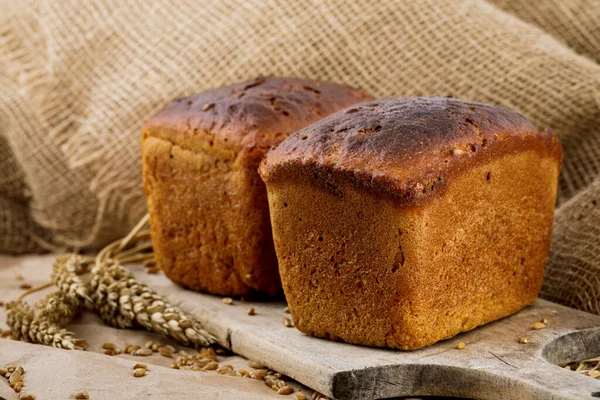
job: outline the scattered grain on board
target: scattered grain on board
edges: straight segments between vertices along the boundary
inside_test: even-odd
[[[286,385],[284,386],[279,388],[277,392],[278,394],[283,395],[288,395],[293,393],[293,388],[287,385]]]
[[[205,371],[215,370],[218,368],[219,364],[215,361],[211,361],[202,368]]]
[[[534,330],[539,330],[545,328],[545,324],[542,322],[536,322],[532,324],[531,328]]]
[[[140,368],[148,370],[147,364],[143,363],[136,363],[133,367],[133,369],[137,369]]]
[[[149,356],[153,354],[152,350],[148,348],[140,348],[135,351],[135,355],[140,356]]]
[[[519,343],[522,344],[527,344],[529,341],[527,337],[523,336],[519,338]]]
[[[544,324],[548,324],[548,319],[544,317],[542,317],[540,321],[541,322]]]
[[[23,283],[18,287],[21,289],[27,290],[32,288],[32,285],[28,283]]]
[[[463,341],[460,341],[457,345],[457,349],[461,350],[465,349],[466,345]]]
[[[171,358],[172,356],[172,352],[169,348],[165,347],[160,347],[159,350],[160,355],[164,356],[165,357]]]
[[[77,400],[85,400],[90,399],[90,396],[88,392],[86,391],[80,391],[73,394],[73,397]]]
[[[138,368],[134,370],[133,375],[135,377],[143,377],[146,373],[146,369],[142,368]]]
[[[293,325],[292,321],[289,318],[285,317],[284,317],[282,321],[283,325],[286,327],[292,327]]]
[[[229,297],[226,297],[222,299],[222,301],[224,304],[231,305],[233,304],[233,299]]]
[[[254,307],[250,307],[247,312],[248,315],[252,316],[256,314],[255,309]]]

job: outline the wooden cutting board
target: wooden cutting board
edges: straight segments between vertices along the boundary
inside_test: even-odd
[[[587,399],[600,398],[600,381],[556,366],[571,361],[600,355],[600,317],[541,300],[517,314],[423,349],[409,352],[364,347],[310,337],[293,328],[284,327],[281,320],[286,316],[283,302],[266,303],[234,301],[233,305],[225,305],[220,297],[196,293],[172,284],[164,275],[148,275],[139,267],[134,269],[138,278],[148,284],[172,302],[199,319],[207,329],[215,334],[222,345],[250,359],[258,361],[334,399],[362,400],[427,395],[490,399]],[[532,331],[531,325],[543,317],[548,318],[547,328]],[[518,344],[520,336],[527,336],[529,344]],[[246,315],[249,307],[255,307],[256,316]],[[457,350],[459,340],[467,344],[465,349]]]

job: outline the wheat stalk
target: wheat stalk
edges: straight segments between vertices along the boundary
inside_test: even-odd
[[[203,328],[202,324],[168,303],[157,293],[144,284],[136,280],[133,273],[122,264],[134,262],[154,262],[150,232],[146,227],[148,222],[147,214],[126,237],[116,241],[103,248],[94,259],[75,254],[68,254],[58,257],[53,266],[51,274],[52,283],[43,285],[24,292],[17,300],[7,305],[7,321],[11,327],[13,334],[17,339],[64,348],[82,348],[81,343],[74,339],[72,333],[59,326],[65,324],[86,307],[98,314],[107,325],[120,328],[144,328],[170,337],[186,345],[208,346],[216,342],[215,338]],[[21,300],[25,296],[50,286],[53,282],[59,290],[50,294],[36,303],[38,314],[26,303]],[[90,273],[89,281],[85,282],[79,276]]]

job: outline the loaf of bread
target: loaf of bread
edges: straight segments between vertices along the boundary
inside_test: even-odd
[[[558,176],[562,158],[562,147],[550,131],[541,132],[520,114],[493,106],[447,98],[411,98],[373,101],[342,110],[290,136],[267,155],[259,170],[267,188],[275,244],[284,291],[296,326],[306,334],[358,344],[406,349],[417,349],[513,313],[534,302],[540,288],[551,235]]]
[[[143,129],[142,142],[144,187],[148,200],[152,240],[157,261],[168,277],[177,283],[196,290],[225,295],[244,295],[254,291],[273,295],[280,291],[281,286],[271,232],[266,190],[256,170],[265,153],[292,133],[344,107],[372,99],[366,92],[341,85],[306,80],[268,77],[220,88],[177,100],[150,119]]]

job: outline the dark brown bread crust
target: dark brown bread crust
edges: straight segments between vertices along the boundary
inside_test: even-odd
[[[144,129],[146,135],[159,137],[170,141],[182,147],[192,149],[206,141],[213,141],[213,145],[220,145],[262,149],[266,150],[277,145],[290,134],[346,106],[373,99],[373,96],[362,90],[339,84],[292,78],[262,77],[252,80],[218,88],[176,100],[149,120]]]
[[[272,237],[265,187],[257,172],[258,165],[267,151],[295,131],[339,109],[372,98],[366,92],[342,85],[298,79],[267,77],[219,88],[177,100],[150,119],[143,129],[142,140],[144,185],[148,200],[153,242],[157,260],[169,278],[192,289],[225,295],[243,295],[255,291],[273,295],[281,289]]]
[[[542,154],[551,154],[562,162],[562,148],[556,138],[550,131],[541,132],[520,113],[495,106],[451,98],[433,97],[397,99],[380,99],[341,110],[291,136],[268,154],[260,169],[261,176],[265,182],[276,180],[279,175],[285,175],[286,171],[299,169],[344,177],[350,182],[392,195],[401,202],[410,203],[434,193],[442,194],[445,186],[451,178],[468,168],[486,161],[503,153],[534,147]],[[326,175],[322,180],[326,185],[328,180]]]

